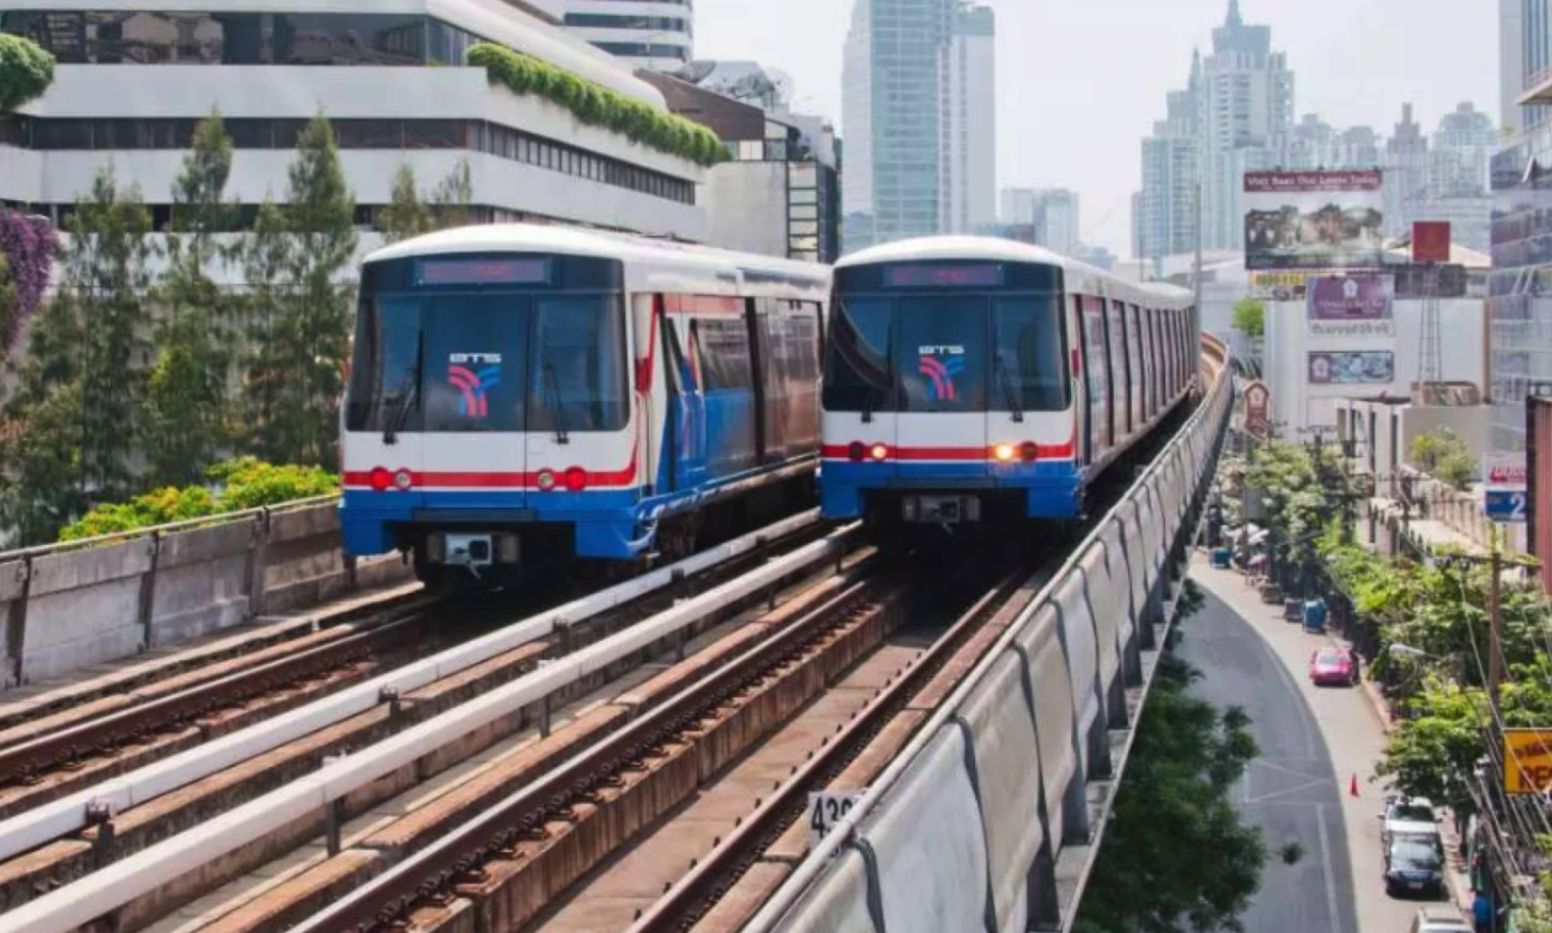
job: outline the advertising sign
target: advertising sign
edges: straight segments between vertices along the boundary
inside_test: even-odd
[[[1504,766],[1505,790],[1511,794],[1540,794],[1552,789],[1552,730],[1509,729],[1504,732]]]
[[[1308,356],[1308,381],[1310,385],[1371,385],[1390,384],[1395,382],[1395,354],[1391,351],[1342,351],[1338,352],[1311,352]]]
[[[1484,512],[1492,521],[1504,523],[1523,523],[1527,521],[1529,508],[1528,489],[1528,461],[1525,455],[1493,453],[1485,456],[1483,462],[1484,484],[1486,488],[1484,496]]]
[[[1450,222],[1417,221],[1413,223],[1412,240],[1412,258],[1414,263],[1446,263],[1450,261],[1451,245],[1451,226]]]
[[[1262,381],[1252,381],[1244,388],[1245,410],[1244,430],[1246,434],[1259,440],[1266,440],[1270,429],[1270,390]]]
[[[1378,268],[1383,262],[1383,172],[1365,171],[1246,172],[1244,178],[1246,269],[1327,269]]]
[[[1374,275],[1311,277],[1307,294],[1307,304],[1310,335],[1317,337],[1394,337],[1396,332],[1394,316],[1394,281],[1390,277]]]

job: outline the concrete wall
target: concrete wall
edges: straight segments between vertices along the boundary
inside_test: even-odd
[[[788,254],[788,162],[728,162],[714,167],[708,174],[708,181],[703,190],[710,219],[710,245],[735,250],[785,258]]]
[[[273,613],[315,604],[351,589],[409,579],[409,570],[397,557],[356,565],[345,560],[339,549],[338,508],[332,501],[260,510],[205,524],[182,523],[145,534],[0,554],[0,621],[6,626],[0,688],[32,682],[225,629]]]

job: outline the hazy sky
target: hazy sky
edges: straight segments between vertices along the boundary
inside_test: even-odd
[[[1068,186],[1082,194],[1083,238],[1130,256],[1130,195],[1140,184],[1139,141],[1163,115],[1165,91],[1185,85],[1193,47],[1210,50],[1211,29],[1223,21],[1229,0],[987,0],[998,13],[999,185]],[[1241,0],[1247,22],[1272,26],[1274,49],[1286,52],[1296,76],[1296,115],[1315,112],[1338,127],[1367,122],[1388,136],[1405,100],[1415,103],[1418,121],[1431,133],[1444,113],[1466,99],[1498,118],[1498,26],[1495,0]],[[831,115],[840,125],[842,52],[853,0],[696,0],[696,57],[755,59],[788,72],[795,80],[798,108]]]

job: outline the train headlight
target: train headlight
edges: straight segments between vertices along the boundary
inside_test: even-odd
[[[882,444],[874,444],[870,449],[869,454],[874,461],[881,462],[887,459],[888,455],[888,449],[886,445]]]
[[[994,454],[997,461],[1005,463],[1012,461],[1016,454],[1015,448],[1010,444],[998,444],[994,450]]]
[[[539,472],[537,476],[537,485],[540,490],[546,492],[552,491],[556,488],[557,482],[557,478],[554,472],[548,469],[544,469]]]
[[[1038,460],[1039,456],[1039,446],[1033,442],[1026,442],[1020,446],[1020,456],[1023,461],[1032,463]]]
[[[853,462],[860,462],[864,460],[866,455],[866,447],[861,441],[855,441],[850,444],[848,448],[848,453],[849,459]]]
[[[581,467],[572,467],[565,471],[564,479],[567,490],[573,492],[580,492],[585,490],[588,484],[586,472]]]
[[[387,469],[383,467],[376,467],[369,473],[369,482],[372,489],[379,492],[387,491],[393,484],[393,474]]]
[[[394,486],[400,491],[407,491],[411,489],[413,485],[413,477],[410,471],[406,469],[400,469],[394,476]]]

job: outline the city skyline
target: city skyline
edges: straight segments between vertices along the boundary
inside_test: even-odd
[[[989,0],[999,19],[998,78],[1000,87],[1054,87],[1061,94],[999,94],[999,188],[1065,186],[1080,192],[1083,202],[1082,238],[1126,256],[1132,252],[1131,196],[1140,174],[1139,142],[1163,115],[1163,101],[1156,89],[1182,85],[1193,49],[1209,50],[1212,29],[1222,24],[1227,0],[1113,0],[1056,6]],[[1266,0],[1241,0],[1246,21],[1269,25],[1297,78],[1295,120],[1313,112],[1332,125],[1391,127],[1403,103],[1412,102],[1418,122],[1429,132],[1463,100],[1492,115],[1499,112],[1498,21],[1491,5],[1463,17],[1458,0],[1309,0],[1295,15]],[[793,0],[778,7],[753,7],[744,0],[700,0],[696,8],[697,56],[711,58],[756,58],[792,74],[801,107],[834,116],[844,140],[840,78],[843,43],[853,4],[834,0]],[[1072,37],[1045,45],[1048,54],[1011,54],[1012,42],[1028,49],[1027,37],[1053,31]],[[1055,145],[1052,141],[1084,139],[1083,146]],[[1114,28],[1118,18],[1132,24],[1125,31]],[[1119,73],[1106,65],[1125,62]]]

